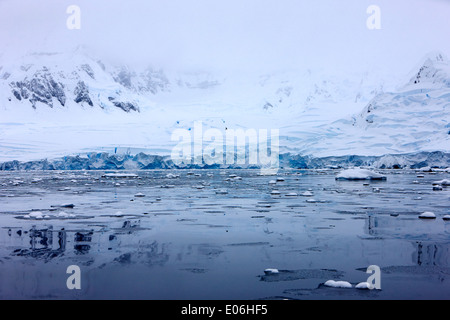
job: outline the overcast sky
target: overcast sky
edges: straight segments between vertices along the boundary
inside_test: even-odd
[[[427,52],[438,50],[450,57],[450,0],[347,0],[343,1],[329,0],[308,1],[292,0],[132,0],[125,1],[107,0],[0,0],[0,51],[20,55],[37,51],[64,51],[83,44],[98,55],[129,63],[142,63],[175,68],[194,69],[253,70],[268,71],[277,69],[308,68],[365,70],[369,68],[384,67],[395,72],[404,72],[412,69]],[[81,30],[69,30],[66,26],[67,15],[66,10],[69,5],[78,5],[81,10]],[[381,30],[369,30],[366,26],[368,6],[374,4],[381,8]]]

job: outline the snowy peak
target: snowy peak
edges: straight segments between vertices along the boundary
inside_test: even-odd
[[[425,58],[423,63],[415,73],[413,77],[409,81],[408,85],[417,85],[426,86],[433,85],[437,87],[450,87],[450,63],[448,59],[444,54],[440,53],[432,53]]]

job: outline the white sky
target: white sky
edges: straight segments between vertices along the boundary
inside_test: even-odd
[[[124,1],[106,0],[0,0],[0,52],[18,55],[39,51],[64,51],[82,44],[100,56],[118,60],[126,64],[141,63],[148,65],[185,69],[209,69],[257,71],[265,72],[277,69],[304,68],[321,68],[327,70],[360,70],[384,68],[392,72],[405,73],[412,69],[427,52],[438,50],[450,57],[450,0],[320,0],[316,1],[288,0],[132,0]],[[367,15],[366,10],[371,3],[381,7],[382,30],[368,30],[366,26]],[[70,30],[66,29],[67,7],[74,4],[81,8],[81,30]]]

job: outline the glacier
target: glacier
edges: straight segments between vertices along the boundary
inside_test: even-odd
[[[138,70],[128,66],[116,65],[100,59],[80,49],[65,53],[35,53],[8,61],[1,61],[0,78],[0,161],[2,170],[58,169],[157,169],[175,167],[168,157],[176,143],[171,140],[171,134],[178,129],[192,130],[196,121],[201,121],[206,129],[214,128],[224,132],[229,129],[278,129],[280,133],[280,165],[284,168],[311,168],[369,166],[376,168],[417,168],[425,166],[447,168],[450,148],[450,63],[443,53],[431,52],[406,76],[368,72],[334,75],[318,70],[293,70],[267,74],[214,74],[210,72],[179,72],[165,71],[153,66]]]
[[[240,165],[236,164],[228,165],[202,165],[194,164],[178,166],[174,164],[170,157],[141,153],[134,155],[99,153],[91,153],[85,155],[67,156],[60,158],[22,162],[17,160],[0,163],[0,171],[41,170],[144,170],[169,169],[262,169],[257,165]],[[280,169],[334,169],[363,167],[381,169],[419,169],[427,167],[431,171],[435,169],[445,169],[450,167],[450,153],[439,152],[423,152],[410,154],[394,155],[372,156],[342,156],[322,157],[302,156],[295,154],[280,154]]]

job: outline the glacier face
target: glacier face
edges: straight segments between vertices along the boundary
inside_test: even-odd
[[[84,155],[94,152],[114,157],[114,150],[133,150],[133,157],[141,154],[165,157],[169,154],[175,144],[170,135],[177,129],[191,130],[196,121],[201,121],[206,128],[215,128],[222,131],[241,128],[268,129],[280,129],[280,151],[296,168],[295,159],[298,154],[300,164],[309,159],[325,159],[336,156],[343,162],[348,156],[369,157],[374,164],[383,156],[395,159],[400,155],[440,152],[446,154],[450,149],[450,63],[442,53],[429,54],[407,79],[397,76],[371,73],[333,75],[311,70],[294,70],[268,74],[249,74],[231,75],[208,72],[193,72],[175,73],[151,67],[140,69],[111,64],[92,57],[83,51],[78,50],[69,53],[57,54],[33,54],[10,61],[1,61],[0,76],[0,162],[10,164],[17,159],[22,164],[48,159],[56,159],[66,156]],[[407,155],[392,163],[403,167],[412,165]]]
[[[39,170],[142,170],[167,169],[260,169],[260,166],[247,164],[243,165],[236,164],[226,165],[208,165],[204,164],[198,165],[193,161],[188,165],[176,165],[169,156],[162,156],[139,153],[135,155],[126,154],[90,153],[85,155],[69,156],[56,159],[23,162],[17,161],[11,161],[0,163],[0,171]],[[280,154],[280,169],[334,169],[360,167],[365,167],[381,169],[407,169],[436,168],[445,169],[450,167],[450,153],[438,152],[422,152],[413,154],[374,156],[340,156],[319,158],[310,156],[303,156],[296,154]]]

